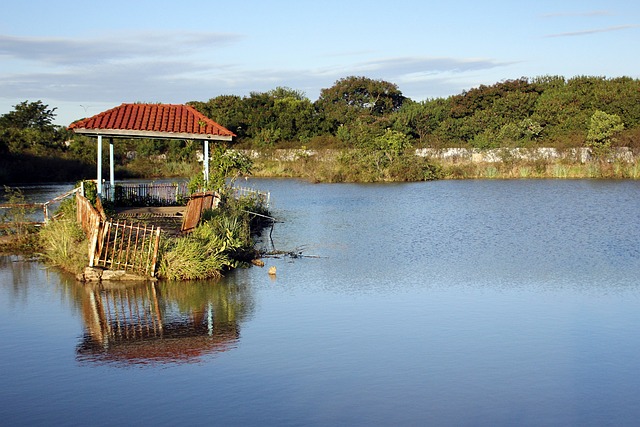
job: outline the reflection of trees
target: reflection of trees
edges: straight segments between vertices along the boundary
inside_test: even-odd
[[[197,360],[204,355],[225,351],[234,348],[239,338],[240,323],[253,309],[253,300],[245,287],[226,283],[202,282],[176,283],[150,283],[134,285],[83,285],[82,308],[86,332],[77,350],[79,360],[102,363],[129,364],[168,363],[182,363]]]
[[[12,255],[0,255],[0,269],[3,273],[4,280],[0,281],[5,286],[9,285],[9,282],[4,276],[11,277],[11,282],[14,292],[18,292],[21,288],[25,288],[21,284],[25,282],[26,278],[31,271],[32,263],[31,261],[20,256]]]
[[[49,279],[49,271],[44,269],[42,265],[33,258],[21,255],[0,255],[0,287],[5,288],[8,296],[14,301],[27,302],[31,287],[41,285]]]

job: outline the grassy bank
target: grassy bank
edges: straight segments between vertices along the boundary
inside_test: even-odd
[[[621,162],[614,162],[569,163],[558,161],[521,161],[508,163],[443,163],[443,179],[536,179],[540,178],[567,179],[589,178],[598,179],[640,179],[640,162],[629,163]]]
[[[634,162],[597,160],[584,163],[576,160],[560,159],[552,160],[542,159],[532,160],[508,159],[498,162],[478,162],[470,160],[445,160],[415,156],[411,153],[401,153],[389,160],[376,162],[377,158],[357,150],[315,150],[311,152],[302,150],[292,151],[285,155],[267,151],[254,154],[253,176],[266,177],[291,177],[307,179],[313,182],[351,182],[422,181],[436,179],[539,179],[546,178],[561,179],[588,178],[611,179],[640,179],[640,160]]]

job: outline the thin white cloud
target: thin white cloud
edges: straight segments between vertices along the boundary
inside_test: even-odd
[[[512,63],[499,62],[489,59],[469,59],[438,57],[398,57],[371,61],[357,65],[356,68],[361,68],[367,70],[382,72],[388,74],[401,75],[415,73],[433,73],[452,72],[456,73],[479,70],[484,70],[509,65]]]
[[[617,31],[638,28],[640,27],[640,25],[621,25],[619,26],[614,26],[610,27],[593,29],[585,30],[570,32],[566,32],[547,35],[545,37],[549,38],[568,37],[572,37],[588,35],[600,33],[612,32]]]
[[[542,18],[549,18],[570,17],[591,17],[610,16],[615,15],[611,11],[605,10],[594,10],[596,11],[572,12],[563,12],[549,13],[541,15]]]
[[[234,34],[203,32],[132,32],[89,39],[63,38],[22,37],[6,35],[0,35],[0,55],[12,59],[41,62],[54,66],[70,66],[91,63],[100,63],[151,57],[182,56],[199,50],[208,49],[229,44],[240,40],[242,36]]]

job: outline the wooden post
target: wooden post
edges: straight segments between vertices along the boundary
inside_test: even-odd
[[[158,256],[159,246],[160,234],[161,230],[159,226],[156,230],[152,261],[150,269],[150,273],[151,277],[155,277],[155,273]]]
[[[95,257],[98,244],[98,240],[100,232],[100,227],[98,223],[91,231],[89,242],[89,266],[92,267],[96,266],[96,261]]]

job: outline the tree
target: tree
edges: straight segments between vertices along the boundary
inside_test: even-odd
[[[318,109],[323,112],[324,116],[327,121],[330,132],[334,133],[340,125],[349,124],[361,116],[383,117],[399,110],[406,98],[402,94],[396,85],[382,80],[375,80],[365,77],[358,77],[352,76],[338,80],[331,88],[322,89],[320,96],[316,103]]]
[[[596,110],[591,117],[590,123],[587,136],[587,145],[592,148],[596,157],[600,157],[605,156],[609,152],[611,145],[615,140],[615,136],[624,129],[624,125],[620,117],[615,114],[609,114],[600,110]]]
[[[317,134],[317,115],[312,102],[305,96],[303,92],[297,91],[284,87],[280,87],[266,93],[273,99],[272,111],[273,117],[273,122],[271,128],[273,132],[278,134],[279,138],[285,141],[305,140]]]
[[[41,100],[34,102],[25,101],[14,106],[14,110],[4,115],[0,116],[0,126],[5,128],[28,129],[34,129],[42,131],[52,130],[53,126],[53,121],[56,115],[54,111],[58,108],[49,109],[48,105],[43,104]]]
[[[16,153],[27,151],[36,154],[46,154],[51,149],[59,149],[63,147],[63,142],[67,134],[66,130],[53,125],[56,108],[51,109],[41,101],[33,102],[25,101],[14,106],[14,110],[10,112],[0,116],[0,150]]]
[[[206,102],[193,101],[186,103],[203,114],[225,127],[234,133],[240,138],[245,137],[247,128],[246,123],[243,99],[239,96],[233,95],[222,95],[211,99]]]

